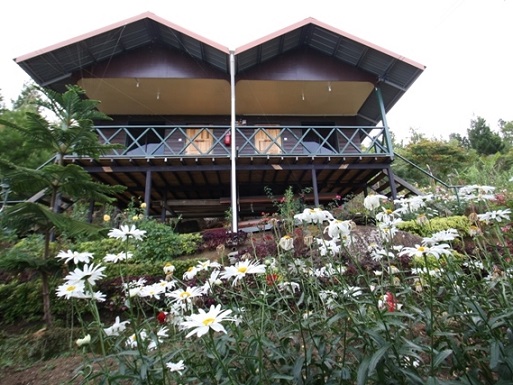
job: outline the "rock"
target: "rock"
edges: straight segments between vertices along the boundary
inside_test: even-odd
[[[376,246],[383,247],[385,243],[378,228],[374,226],[356,226],[351,232],[352,242],[348,249],[351,253],[359,259],[369,256],[369,249]],[[423,238],[417,235],[402,231],[398,231],[395,235],[392,241],[392,246],[397,246],[401,245],[407,247],[414,247],[420,244]]]

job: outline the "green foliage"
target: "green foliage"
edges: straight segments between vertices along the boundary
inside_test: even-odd
[[[151,262],[141,262],[129,261],[126,263],[110,264],[106,265],[105,273],[108,278],[114,278],[119,276],[135,278],[135,277],[152,276],[157,280],[164,279],[165,275],[163,271],[163,268],[166,262],[159,263]],[[187,258],[185,259],[175,259],[170,262],[175,268],[174,276],[180,279],[187,270],[192,266],[196,265],[201,260],[197,258]]]
[[[115,239],[109,238],[102,238],[97,240],[87,241],[80,242],[75,245],[75,251],[82,252],[88,252],[94,254],[95,260],[99,261],[108,254],[116,254],[126,250],[126,246]],[[130,245],[128,252],[134,252],[135,246]]]
[[[73,201],[81,199],[92,199],[108,203],[111,199],[110,194],[124,190],[121,186],[113,187],[94,182],[89,174],[80,167],[73,164],[64,165],[64,157],[71,154],[97,157],[112,148],[99,142],[94,127],[94,121],[110,119],[97,109],[98,101],[86,98],[85,91],[78,86],[68,86],[66,92],[59,93],[49,89],[39,89],[45,96],[41,99],[36,99],[39,104],[37,111],[27,110],[22,121],[0,119],[0,124],[18,132],[29,149],[47,149],[55,155],[55,161],[37,169],[22,167],[5,159],[0,159],[0,174],[3,180],[7,180],[12,190],[18,195],[27,197],[36,192],[47,195],[48,207],[40,203],[26,201],[7,208],[2,213],[2,223],[10,230],[17,230],[19,235],[23,235],[31,231],[37,231],[44,234],[46,245],[55,235],[64,235],[68,237],[81,236],[85,233],[98,233],[99,228],[80,221],[75,221],[60,212],[62,198],[68,197]],[[47,325],[51,327],[52,321],[50,305],[48,271],[41,271],[44,312]],[[45,246],[41,259],[45,261],[50,260],[49,248]]]
[[[499,190],[507,188],[512,184],[508,181],[511,177],[511,168],[513,165],[513,151],[510,150],[506,153],[496,153],[491,155],[478,157],[472,164],[454,173],[455,177],[455,184],[464,185],[483,185],[494,186]]]
[[[446,142],[438,140],[431,140],[424,139],[409,144],[397,152],[401,155],[430,174],[442,180],[447,180],[450,175],[456,170],[464,168],[468,163],[470,159],[468,154],[465,150],[451,142]],[[394,165],[394,171],[399,176],[409,181],[414,181],[420,185],[428,185],[431,181],[427,175],[403,162],[399,162]]]
[[[17,279],[13,279],[9,283],[0,285],[0,297],[3,299],[0,302],[0,319],[2,323],[9,324],[37,322],[41,321],[43,313],[43,308],[41,300],[41,281],[37,279],[21,282]]]
[[[169,225],[152,220],[145,220],[140,222],[138,226],[140,230],[146,230],[146,241],[140,244],[135,251],[134,258],[138,261],[161,263],[185,254],[191,254],[197,251],[202,240],[201,234],[176,234]]]
[[[475,120],[471,120],[471,127],[467,130],[470,147],[476,150],[479,155],[488,155],[503,151],[505,146],[499,134],[492,132],[490,128],[486,123],[486,120],[481,117],[477,117]]]
[[[11,272],[22,272],[28,269],[38,272],[46,272],[51,273],[56,271],[59,269],[60,265],[56,259],[45,259],[41,257],[44,255],[44,240],[39,234],[34,234],[22,239],[11,247],[8,247],[0,251],[0,269],[1,269]],[[50,244],[50,252],[54,252],[54,248],[55,244]]]
[[[396,226],[401,230],[416,234],[423,237],[430,237],[434,233],[450,229],[456,229],[460,235],[468,235],[471,223],[467,216],[453,216],[451,217],[446,217],[442,218],[438,217],[429,219],[425,221],[419,221],[415,220],[405,221]]]
[[[65,355],[69,353],[70,341],[72,341],[78,336],[78,330],[72,331],[66,328],[58,327],[47,330],[41,330],[31,333],[20,335],[12,335],[6,332],[0,332],[0,369],[11,367],[28,367],[32,364],[40,361],[58,357]]]

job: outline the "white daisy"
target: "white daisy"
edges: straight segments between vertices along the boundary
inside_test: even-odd
[[[170,362],[166,363],[166,367],[172,372],[178,372],[179,375],[182,375],[182,371],[186,369],[186,367],[183,362],[183,360],[180,360],[180,361],[176,363]]]
[[[89,264],[85,264],[82,269],[77,268],[66,276],[65,279],[68,283],[76,283],[82,281],[87,281],[93,286],[97,280],[105,276],[103,272],[106,268],[104,266],[96,265],[92,264],[90,266]]]
[[[133,254],[129,252],[121,252],[117,254],[107,254],[103,259],[104,262],[116,263],[122,261],[130,259],[133,257]]]
[[[69,283],[69,282],[59,286],[56,291],[56,295],[59,297],[65,297],[66,299],[73,298],[81,298],[84,293],[85,285],[83,281],[79,281],[75,283]]]
[[[172,302],[190,302],[193,298],[202,296],[203,294],[203,289],[199,287],[187,287],[185,290],[180,288],[169,293],[166,293],[166,297],[169,297],[173,299]]]
[[[226,317],[233,312],[230,310],[221,310],[221,305],[214,306],[213,304],[210,308],[209,312],[205,312],[203,309],[199,309],[199,314],[193,314],[187,317],[180,325],[182,329],[193,329],[185,336],[187,338],[195,334],[199,337],[207,333],[211,329],[217,332],[227,333],[224,327],[221,323],[223,321],[233,321],[233,319]]]
[[[145,236],[146,230],[139,230],[133,225],[129,226],[125,225],[121,225],[120,229],[115,228],[110,230],[108,234],[109,237],[124,240],[124,241],[130,238],[134,238],[136,240],[141,240]]]
[[[236,265],[225,267],[220,276],[221,279],[226,279],[235,278],[231,285],[235,285],[238,281],[244,277],[249,274],[258,274],[265,273],[266,269],[265,264],[259,264],[255,261],[246,260],[240,261],[235,264]]]
[[[117,336],[126,329],[126,325],[130,323],[130,321],[126,321],[120,322],[120,318],[118,315],[115,319],[115,323],[111,326],[107,328],[104,328],[104,331],[107,336]]]
[[[93,258],[93,254],[92,253],[84,252],[78,252],[69,250],[67,251],[63,251],[61,250],[56,256],[56,258],[64,260],[64,263],[67,263],[72,260],[74,264],[83,263],[89,263],[92,258]]]

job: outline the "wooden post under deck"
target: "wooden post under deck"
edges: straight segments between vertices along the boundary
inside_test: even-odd
[[[146,205],[145,210],[145,216],[148,217],[150,212],[151,198],[151,193],[152,183],[151,179],[152,177],[152,173],[151,169],[146,171],[145,190],[144,197],[144,201]]]
[[[316,172],[315,168],[312,168],[312,180],[314,199],[314,203],[315,207],[319,207],[320,203],[319,200],[319,196],[317,183],[317,179]]]

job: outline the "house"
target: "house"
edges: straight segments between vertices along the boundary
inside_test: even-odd
[[[390,171],[394,156],[386,114],[395,104],[424,70],[424,66],[413,61],[311,18],[306,19],[234,50],[229,49],[150,13],[145,13],[50,47],[14,59],[40,85],[64,92],[66,84],[79,84],[90,98],[102,101],[99,108],[114,120],[96,125],[99,141],[124,145],[99,159],[69,157],[65,160],[80,165],[102,183],[126,185],[126,191],[117,197],[120,206],[126,206],[134,196],[146,202],[148,214],[164,218],[180,215],[184,218],[224,216],[227,210],[237,211],[239,220],[275,210],[269,192],[278,200],[289,187],[298,193],[303,191],[306,204],[316,206],[333,202],[336,196],[349,197],[374,188],[395,198],[400,189],[409,189]]]

